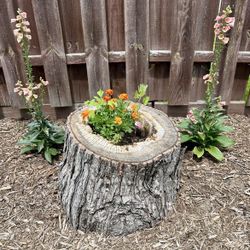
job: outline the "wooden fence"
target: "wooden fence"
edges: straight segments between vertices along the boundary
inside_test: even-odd
[[[27,12],[31,23],[32,35],[31,53],[30,57],[36,77],[43,76],[49,81],[48,94],[46,98],[45,112],[56,118],[65,117],[74,107],[95,94],[98,89],[112,87],[116,93],[127,91],[130,97],[139,83],[148,83],[151,100],[154,107],[161,109],[171,115],[185,115],[189,107],[202,104],[205,88],[202,78],[208,71],[213,55],[212,51],[214,19],[218,12],[219,8],[223,8],[229,4],[233,7],[236,20],[235,26],[230,36],[230,43],[224,55],[224,64],[221,70],[221,80],[218,86],[218,92],[227,103],[229,113],[250,113],[250,98],[246,104],[243,97],[250,71],[250,1],[244,0],[125,0],[0,0],[0,117],[13,117],[18,118],[24,115],[23,103],[20,97],[13,92],[14,86],[18,79],[25,80],[23,62],[20,49],[14,38],[10,19],[15,17],[18,7]]]

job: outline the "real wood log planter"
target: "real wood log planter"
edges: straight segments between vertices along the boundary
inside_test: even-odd
[[[164,113],[158,110],[148,107],[143,106],[140,111],[145,121],[157,131],[145,140],[131,145],[121,146],[114,145],[100,136],[92,133],[91,128],[83,124],[79,110],[72,113],[68,118],[67,125],[66,140],[64,150],[64,159],[61,166],[59,177],[60,191],[62,204],[70,221],[74,228],[86,231],[96,231],[111,235],[125,235],[140,229],[151,227],[157,223],[166,216],[171,205],[174,202],[179,185],[179,172],[181,164],[182,152],[180,144],[179,135],[174,125]]]

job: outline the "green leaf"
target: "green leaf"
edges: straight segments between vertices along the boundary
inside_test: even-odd
[[[231,146],[234,145],[234,141],[228,137],[223,135],[219,136],[218,135],[215,139],[221,146],[226,148]]]
[[[52,157],[50,153],[48,147],[45,151],[44,156],[46,160],[50,163],[52,163]]]
[[[231,132],[235,129],[234,128],[230,126],[226,126],[222,125],[223,126],[219,126],[219,130],[222,132]]]
[[[49,148],[49,153],[53,156],[55,156],[59,154],[59,151],[57,149],[53,148]]]
[[[100,89],[97,93],[97,94],[99,97],[103,97],[104,91]]]
[[[198,147],[196,145],[192,151],[198,158],[202,157],[204,153],[204,148]]]
[[[190,124],[189,120],[185,119],[177,126],[180,128],[184,129],[188,129],[189,128],[189,124]]]
[[[224,159],[223,154],[219,149],[218,147],[214,146],[210,146],[207,148],[205,148],[206,151],[216,159],[219,161],[222,161]]]
[[[192,139],[193,137],[190,135],[185,133],[181,133],[181,143],[184,143]]]
[[[150,98],[147,96],[145,98],[144,96],[142,103],[145,105],[147,105],[149,101]]]
[[[37,147],[38,153],[40,153],[44,148],[44,144],[45,142],[46,141],[42,140],[38,142]]]
[[[200,132],[198,132],[199,137],[204,141],[206,137],[204,133]]]
[[[27,146],[22,148],[20,153],[23,154],[28,153],[34,150],[34,147],[32,146]]]

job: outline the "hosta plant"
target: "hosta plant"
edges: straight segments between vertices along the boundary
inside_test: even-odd
[[[234,144],[233,140],[226,136],[225,133],[234,130],[230,127],[225,125],[225,121],[228,117],[224,115],[223,102],[221,102],[220,97],[215,97],[215,87],[218,83],[220,63],[221,63],[221,55],[225,46],[229,42],[229,38],[226,33],[234,26],[234,17],[228,17],[232,12],[230,6],[228,6],[221,15],[216,17],[214,26],[215,30],[214,55],[214,59],[211,64],[209,74],[205,75],[203,78],[207,87],[206,89],[205,102],[205,109],[191,109],[186,117],[179,126],[181,130],[181,139],[182,143],[187,143],[193,147],[193,152],[198,158],[202,157],[206,152],[219,161],[223,160],[223,154],[220,149],[226,149]]]
[[[47,120],[42,111],[43,99],[45,86],[49,83],[41,78],[40,78],[38,83],[34,82],[34,77],[32,71],[32,66],[29,59],[29,52],[31,36],[31,31],[29,27],[29,23],[27,20],[27,13],[22,11],[18,9],[18,14],[15,19],[11,19],[11,22],[15,24],[14,34],[22,50],[23,59],[24,59],[25,70],[27,82],[24,83],[20,81],[16,82],[16,87],[13,91],[19,94],[17,95],[23,96],[28,110],[32,117],[32,121],[27,127],[27,132],[19,142],[24,147],[21,149],[21,153],[28,153],[35,152],[43,154],[46,160],[50,163],[52,163],[52,158],[60,153],[61,146],[64,142],[64,130],[60,127]]]
[[[140,120],[140,101],[146,106],[150,98],[146,94],[147,89],[147,85],[141,84],[136,92],[134,97],[137,101],[137,103],[128,100],[128,93],[123,93],[114,98],[112,89],[107,89],[106,91],[100,90],[98,91],[96,96],[91,100],[85,102],[84,107],[82,112],[82,116],[83,122],[91,126],[93,132],[99,134],[105,138],[111,141],[115,144],[119,144],[125,141],[124,139],[134,135],[139,129],[143,130],[143,124]]]

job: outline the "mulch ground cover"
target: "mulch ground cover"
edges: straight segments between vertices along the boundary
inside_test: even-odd
[[[125,237],[107,237],[94,233],[77,232],[68,224],[60,204],[58,192],[58,166],[60,159],[51,167],[41,156],[25,155],[20,155],[20,147],[16,143],[20,137],[24,133],[26,122],[7,119],[0,120],[0,249],[30,249],[34,250],[47,249],[172,249],[238,249],[250,249],[250,118],[236,115],[230,117],[229,123],[235,127],[235,131],[230,134],[236,142],[233,148],[225,152],[225,159],[222,163],[215,162],[211,159],[204,159],[200,161],[194,160],[190,151],[185,154],[181,174],[181,187],[175,205],[167,218],[154,228],[134,233]]]

